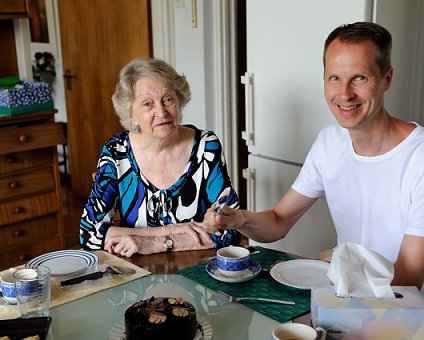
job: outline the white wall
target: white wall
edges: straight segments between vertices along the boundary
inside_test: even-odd
[[[424,79],[423,55],[424,51],[424,25],[420,19],[424,16],[424,1],[416,0],[403,1],[393,0],[375,1],[377,8],[375,21],[382,25],[390,31],[393,39],[392,60],[392,64],[395,65],[392,85],[385,100],[385,106],[390,114],[406,120],[412,120],[417,121],[424,125],[424,104],[421,94],[424,89],[423,85]],[[408,98],[410,106],[406,107],[402,106],[405,102],[404,98]],[[408,91],[411,88],[417,89],[416,93]],[[404,38],[409,34],[409,39]]]
[[[206,110],[205,103],[205,76],[204,33],[204,24],[202,15],[197,15],[197,27],[192,27],[192,2],[188,0],[180,1],[183,5],[179,7],[175,4],[175,15],[174,17],[176,25],[174,27],[175,53],[175,67],[180,73],[184,73],[191,87],[192,93],[192,98],[190,102],[184,110],[183,117],[183,123],[189,123],[195,125],[200,128],[206,128],[206,123],[205,114]],[[197,1],[197,13],[203,13],[203,1]]]
[[[192,124],[202,129],[207,128],[206,119],[206,95],[205,58],[203,5],[204,1],[197,1],[197,12],[193,9],[191,0],[162,1],[152,1],[153,51],[154,56],[165,60],[174,66],[179,73],[183,73],[186,77],[190,85],[192,93],[192,99],[184,109],[182,122]],[[197,25],[193,25],[193,19],[196,19]],[[173,37],[165,37],[166,34],[171,34]],[[170,45],[173,51],[168,50]],[[165,15],[167,20],[163,22]],[[192,16],[196,14],[197,18]]]
[[[236,0],[212,0],[208,1],[172,0],[156,0],[151,2],[152,8],[153,52],[154,56],[166,60],[176,68],[178,72],[184,73],[187,77],[192,89],[192,100],[184,110],[183,115],[183,123],[193,124],[202,129],[213,130],[221,140],[228,165],[228,169],[232,178],[234,187],[238,189],[238,165],[236,161],[238,152],[237,125],[237,118],[236,87],[240,80],[236,77],[235,34]],[[197,3],[197,7],[193,7],[193,3]]]

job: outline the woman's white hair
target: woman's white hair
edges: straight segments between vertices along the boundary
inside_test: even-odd
[[[174,68],[166,62],[160,59],[151,58],[147,59],[136,58],[128,63],[120,72],[120,78],[112,98],[114,109],[120,120],[121,125],[126,129],[130,131],[136,131],[138,127],[134,123],[132,117],[132,104],[135,97],[135,86],[138,80],[145,78],[155,78],[164,81],[166,85],[175,91],[179,103],[180,113],[180,120],[182,110],[191,98],[191,90],[185,76],[178,74]]]

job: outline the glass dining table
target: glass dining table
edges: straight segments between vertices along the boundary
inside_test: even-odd
[[[240,303],[229,303],[212,290],[183,276],[176,274],[152,274],[93,294],[56,307],[50,310],[50,314],[53,320],[47,339],[51,340],[100,339],[125,339],[124,334],[125,329],[124,318],[125,310],[135,302],[155,296],[180,296],[195,306],[199,322],[204,334],[195,339],[217,339],[221,340],[232,339],[270,340],[273,328],[278,324],[278,322]]]

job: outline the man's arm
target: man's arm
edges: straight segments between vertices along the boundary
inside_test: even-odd
[[[314,204],[317,198],[310,198],[300,194],[291,188],[273,209],[255,213],[243,210],[235,210],[224,207],[220,214],[213,218],[210,211],[206,219],[206,225],[211,227],[218,226],[224,229],[230,229],[235,228],[249,238],[259,242],[271,242],[276,241],[284,237],[301,216]]]
[[[424,281],[424,237],[409,235],[405,235],[402,242],[398,258],[394,265],[395,273],[392,285],[405,286],[417,286],[420,290]]]

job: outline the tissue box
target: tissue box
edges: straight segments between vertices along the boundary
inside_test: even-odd
[[[402,295],[402,298],[384,299],[351,297],[353,298],[338,298],[335,294],[334,286],[324,285],[312,286],[311,297],[311,316],[314,327],[320,326],[333,332],[347,333],[361,329],[376,336],[376,328],[388,330],[390,335],[384,339],[417,339],[424,334],[424,298],[420,293],[416,287],[404,287],[396,286],[392,287],[394,292]]]
[[[53,108],[53,104],[50,92],[50,88],[48,83],[23,81],[23,83],[12,88],[4,88],[0,89],[0,115],[7,116],[51,109]]]

